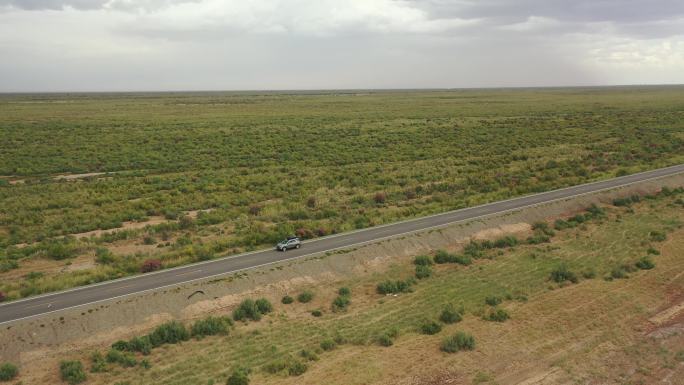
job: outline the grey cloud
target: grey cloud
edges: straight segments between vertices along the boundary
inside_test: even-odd
[[[460,1],[438,0],[408,0],[413,4],[427,11],[434,17],[492,18],[504,21],[521,21],[530,16],[539,16],[568,21],[597,22],[606,21],[620,23],[630,23],[669,19],[684,15],[684,2],[680,0],[536,0],[468,0]]]
[[[61,10],[67,8],[71,8],[83,10],[90,10],[101,9],[107,2],[107,0],[0,0],[0,7],[3,6],[27,10]]]

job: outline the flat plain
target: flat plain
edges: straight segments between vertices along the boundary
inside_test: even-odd
[[[87,94],[1,95],[0,105],[0,298],[10,300],[265,247],[293,232],[306,239],[351,230],[679,163],[684,160],[684,87],[618,87],[562,89],[247,93]]]

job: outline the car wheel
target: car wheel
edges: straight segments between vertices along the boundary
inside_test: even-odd
[[[296,249],[299,249],[300,247],[300,246],[298,243],[296,246]]]

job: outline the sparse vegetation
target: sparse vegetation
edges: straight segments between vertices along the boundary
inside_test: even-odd
[[[417,279],[422,279],[429,278],[432,274],[432,270],[429,265],[416,265],[415,270],[415,275]]]
[[[3,213],[0,236],[0,272],[19,268],[28,260],[42,259],[53,262],[56,269],[33,281],[0,279],[0,289],[10,300],[150,271],[143,262],[152,259],[161,261],[161,267],[181,265],[271,245],[288,234],[316,237],[477,204],[683,162],[683,141],[678,113],[681,90],[649,88],[582,90],[483,90],[424,92],[372,92],[359,97],[354,93],[276,95],[227,93],[156,95],[107,94],[97,95],[5,95],[0,106],[0,125],[3,129],[0,147],[0,205]],[[61,261],[95,254],[96,264],[86,269],[55,273]],[[308,144],[294,153],[280,151],[283,126]],[[302,170],[294,186],[274,182],[285,170]],[[97,173],[109,173],[66,180],[52,178],[58,174]],[[113,251],[112,242],[128,242],[132,251]],[[545,243],[547,235],[534,235],[529,241]],[[663,189],[661,195],[677,194],[676,189]],[[73,142],[88,138],[77,150]],[[473,260],[478,254],[464,254]]]

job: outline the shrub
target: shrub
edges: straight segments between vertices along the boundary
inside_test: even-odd
[[[418,266],[428,266],[433,265],[433,262],[430,256],[425,255],[415,256],[413,263]]]
[[[442,327],[440,324],[434,321],[426,321],[421,325],[420,329],[423,334],[432,335],[439,333],[441,331]]]
[[[298,376],[306,372],[308,368],[308,367],[305,363],[298,361],[294,361],[292,362],[291,362],[288,368],[288,374],[291,376]]]
[[[332,339],[325,339],[327,340],[323,340],[320,344],[321,349],[322,349],[325,351],[330,351],[334,349],[337,345]]]
[[[485,318],[486,320],[490,321],[499,322],[503,322],[509,319],[510,317],[507,311],[503,309],[499,308],[491,311]]]
[[[385,203],[387,198],[387,197],[386,193],[382,192],[377,192],[374,197],[373,200],[374,198],[375,203],[380,204]]]
[[[288,367],[288,361],[285,361],[287,360],[281,358],[275,361],[271,362],[264,366],[264,369],[267,373],[274,374],[282,371]]]
[[[137,365],[137,362],[134,355],[130,353],[126,353],[115,349],[110,349],[106,356],[106,361],[112,363],[117,363],[123,367],[133,367]]]
[[[473,350],[475,347],[475,340],[473,336],[467,333],[459,331],[455,334],[444,339],[440,346],[440,350],[450,353],[454,353],[463,350]]]
[[[596,271],[592,268],[591,268],[584,270],[582,273],[583,278],[588,279],[592,279],[596,277]]]
[[[189,333],[183,324],[177,321],[170,321],[159,326],[151,333],[148,336],[153,347],[156,347],[166,343],[173,344],[188,340],[190,337]]]
[[[569,281],[573,283],[577,283],[578,279],[575,273],[569,270],[566,265],[562,264],[559,266],[550,273],[550,276],[552,280],[558,283],[563,283],[561,282]]]
[[[414,281],[413,279],[408,279],[405,281],[398,280],[396,281],[391,281],[389,280],[378,284],[376,289],[379,294],[394,294],[398,293],[409,292]]]
[[[142,359],[139,365],[145,369],[147,369],[151,368],[151,363],[146,359]]]
[[[416,278],[420,279],[429,278],[432,274],[432,270],[430,266],[422,265],[417,265],[415,268],[415,274]]]
[[[439,264],[443,264],[451,262],[451,255],[447,252],[443,250],[438,250],[435,255],[434,260],[435,263]]]
[[[503,301],[501,297],[495,296],[489,296],[485,298],[485,302],[487,305],[494,306],[499,305]]]
[[[266,299],[265,298],[261,298],[256,300],[255,304],[258,310],[261,314],[265,314],[269,313],[273,311],[273,307],[271,303]]]
[[[60,364],[60,369],[61,379],[67,382],[72,385],[84,382],[86,379],[86,375],[83,369],[83,364],[79,361],[62,361]]]
[[[346,309],[349,304],[350,304],[350,300],[349,296],[343,295],[339,295],[341,296],[336,297],[332,305],[333,311],[340,311]]]
[[[392,346],[393,344],[393,339],[391,335],[387,333],[382,333],[377,337],[377,341],[379,345],[386,347]]]
[[[654,269],[655,265],[653,261],[650,257],[646,256],[645,256],[635,263],[635,266],[640,269],[645,270]]]
[[[231,375],[227,380],[226,385],[248,385],[250,380],[249,379],[250,370],[246,368],[239,367],[239,368],[234,369]]]
[[[341,296],[350,296],[351,294],[351,290],[347,287],[343,287],[338,290],[338,294]]]
[[[303,303],[307,303],[311,301],[313,299],[314,295],[312,292],[308,291],[303,291],[305,292],[300,293],[297,298],[299,302]]]
[[[139,270],[143,273],[147,273],[158,270],[161,268],[161,261],[158,259],[151,259],[144,261]]]
[[[462,316],[460,312],[456,310],[454,306],[449,303],[442,311],[439,318],[443,322],[447,324],[451,324],[462,321]]]
[[[304,349],[302,350],[301,350],[299,354],[300,356],[308,361],[318,361],[319,359],[318,355],[314,352],[310,350]]]
[[[660,255],[660,252],[658,250],[651,247],[647,249],[647,254],[652,255]]]
[[[145,355],[151,354],[152,345],[148,336],[143,337],[135,337],[131,339],[128,343],[127,350],[139,352]]]
[[[550,242],[550,238],[548,235],[541,233],[535,233],[534,235],[527,238],[526,241],[529,244],[537,244],[546,243]]]
[[[227,334],[229,330],[230,326],[232,326],[232,321],[227,317],[216,317],[210,316],[202,320],[196,321],[192,326],[191,331],[191,335],[196,337],[200,337],[213,335],[220,334]]]
[[[502,238],[495,240],[494,242],[494,247],[499,248],[503,248],[512,247],[516,246],[519,242],[518,239],[512,236],[507,236]]]
[[[574,227],[572,223],[566,221],[561,219],[557,219],[554,223],[554,228],[557,230],[563,230],[569,228]]]
[[[0,381],[8,381],[13,379],[17,376],[18,372],[18,369],[14,364],[10,363],[4,363],[0,365]]]
[[[626,271],[623,266],[617,266],[612,269],[610,273],[610,277],[614,279],[618,279],[627,278],[628,276]]]
[[[123,340],[119,340],[117,341],[111,345],[111,349],[112,348],[116,350],[123,351],[131,350],[130,349],[128,342]]]
[[[281,302],[284,304],[290,304],[294,302],[294,301],[293,297],[289,296],[290,295],[286,295],[282,298]]]
[[[106,367],[106,363],[105,359],[100,352],[96,351],[91,356],[91,367],[90,371],[94,373],[104,372],[108,369]]]
[[[311,310],[311,314],[315,317],[321,317],[322,315],[322,311],[317,309],[312,311]]]
[[[665,233],[658,231],[653,231],[650,233],[650,237],[651,241],[657,242],[661,242],[666,240],[666,238],[667,238]]]
[[[463,265],[469,265],[472,263],[472,259],[468,256],[462,256],[458,255],[450,254],[442,250],[438,250],[434,258],[434,262],[440,264],[451,263],[455,263]]]
[[[258,308],[255,301],[248,299],[244,299],[240,304],[237,309],[233,310],[233,319],[236,321],[241,321],[245,320],[250,319],[254,321],[259,321],[261,318],[261,313]]]
[[[111,251],[106,248],[102,247],[98,247],[96,250],[96,262],[99,264],[109,264],[114,262],[115,258]]]

